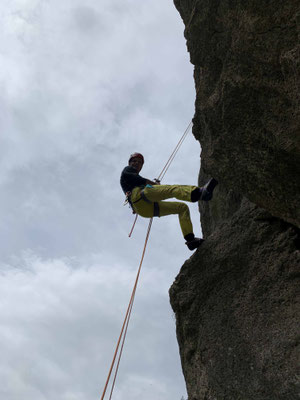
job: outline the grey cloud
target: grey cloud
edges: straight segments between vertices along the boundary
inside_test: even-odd
[[[188,61],[183,35],[183,25],[172,3],[105,0],[100,2],[75,0],[43,2],[37,0],[29,2],[15,0],[1,6],[1,79],[0,214],[0,288],[1,295],[0,318],[1,353],[3,360],[0,375],[6,385],[2,388],[3,398],[10,400],[26,396],[32,400],[85,400],[99,396],[106,374],[140,257],[148,221],[139,217],[132,239],[127,238],[134,218],[129,209],[122,205],[123,197],[119,184],[120,173],[132,151],[142,151],[146,160],[142,174],[150,178],[157,176],[192,117],[194,92],[191,66]],[[116,392],[118,399],[137,398],[180,399],[184,392],[171,309],[168,303],[168,289],[179,267],[190,254],[184,244],[176,215],[154,220]],[[191,135],[180,151],[165,179],[165,183],[197,183],[199,149]],[[190,206],[197,234],[200,229],[197,205]]]
[[[100,17],[96,11],[92,8],[87,6],[79,6],[81,7],[76,7],[72,12],[75,24],[75,27],[85,34],[95,34],[95,32],[99,29],[103,28],[103,23],[100,18]]]
[[[74,270],[70,260],[42,260],[28,253],[20,261],[26,265],[26,270],[7,270],[0,283],[1,290],[6,296],[6,304],[2,305],[10,308],[9,314],[1,312],[2,322],[0,330],[2,339],[1,344],[2,359],[6,361],[3,373],[8,377],[6,389],[8,393],[8,399],[22,395],[26,397],[38,391],[46,398],[64,399],[67,392],[77,399],[81,399],[80,393],[85,393],[86,399],[91,399],[98,395],[99,385],[105,375],[116,337],[109,332],[117,332],[125,309],[134,274],[122,266],[114,265],[113,269],[103,265],[85,265]],[[174,325],[173,321],[168,322],[169,309],[162,295],[155,300],[153,290],[158,293],[165,274],[153,269],[150,274],[145,271],[143,284],[151,289],[141,295],[141,305],[135,309],[136,318],[129,334],[128,346],[136,349],[127,355],[120,373],[120,386],[127,386],[131,380],[141,381],[142,387],[136,389],[140,392],[147,381],[153,382],[154,395],[158,387],[164,387],[166,392],[166,383],[159,382],[163,359],[158,363],[152,351],[163,345],[166,350],[175,338],[161,339],[156,334],[159,325]],[[156,315],[146,314],[151,303],[160,311]],[[168,395],[175,392],[168,387]],[[5,335],[5,330],[16,334]],[[170,376],[174,372],[170,363]],[[117,286],[118,296],[114,290]],[[19,383],[13,387],[13,382]],[[142,352],[143,360],[139,357]]]

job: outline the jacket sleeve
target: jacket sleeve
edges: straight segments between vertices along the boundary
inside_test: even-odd
[[[147,181],[147,179],[140,176],[133,167],[127,166],[123,171],[123,177],[125,181],[129,184],[133,186],[139,186],[146,185]]]

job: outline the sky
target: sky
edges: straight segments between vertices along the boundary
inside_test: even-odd
[[[193,116],[195,95],[192,67],[183,34],[184,25],[172,1],[94,0],[12,0],[0,4],[0,168],[0,353],[0,398],[7,400],[85,400],[100,399],[138,268],[149,220],[139,217],[132,239],[127,237],[134,219],[128,207],[123,205],[124,197],[119,184],[120,173],[127,163],[130,154],[137,151],[143,153],[146,162],[140,174],[150,179],[157,177]],[[186,397],[185,383],[182,375],[175,329],[175,319],[169,302],[168,291],[183,263],[191,254],[184,244],[176,215],[154,219],[113,399],[118,400],[179,400]],[[200,161],[200,145],[190,133],[166,175],[163,183],[197,184]],[[196,235],[202,235],[197,205],[189,203]]]

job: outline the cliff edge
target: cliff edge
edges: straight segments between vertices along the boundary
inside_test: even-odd
[[[300,223],[300,5],[298,0],[277,1],[175,0],[175,4],[185,24],[185,35],[191,60],[195,67],[196,104],[193,133],[200,142],[202,149],[199,185],[213,175],[220,183],[211,202],[200,204],[201,220],[205,242],[184,265],[170,290],[171,305],[176,315],[177,333],[183,370],[190,400],[252,400],[299,399],[299,333]]]

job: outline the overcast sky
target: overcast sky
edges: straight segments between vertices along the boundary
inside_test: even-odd
[[[148,220],[139,218],[132,239],[127,238],[134,218],[127,206],[123,207],[124,196],[119,185],[120,174],[132,152],[139,151],[145,155],[145,164],[141,174],[151,179],[158,176],[164,164],[193,116],[195,95],[192,69],[183,34],[184,26],[172,1],[150,0],[139,1],[127,0],[12,0],[0,4],[0,120],[1,128],[0,163],[1,167],[0,226],[0,353],[0,399],[10,400],[91,400],[100,398],[135,278],[145,238]],[[117,400],[179,400],[186,395],[176,340],[175,321],[169,302],[168,291],[182,264],[191,254],[184,244],[176,215],[154,220],[115,392],[113,398]],[[196,184],[200,165],[200,149],[191,132],[164,179],[164,183]],[[197,204],[190,204],[196,235],[201,234]]]

